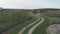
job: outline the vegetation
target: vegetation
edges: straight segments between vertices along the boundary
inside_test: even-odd
[[[47,34],[46,31],[47,26],[48,28],[49,23],[47,22],[49,22],[48,18],[45,18],[45,21],[38,26],[33,32],[32,34]]]
[[[30,29],[40,21],[39,19],[39,21],[35,23],[26,29],[22,34],[27,34]]]
[[[49,25],[54,24],[60,24],[60,10],[52,10],[48,9],[50,10],[44,10],[40,11],[41,15],[44,16],[45,20],[44,22],[39,25],[41,26],[39,26],[34,30],[32,34],[47,34],[46,29]],[[46,19],[46,17],[47,17],[47,18]]]
[[[18,28],[10,32],[10,34],[16,34],[23,28],[33,22],[33,20],[30,20],[24,23],[19,25]]]
[[[45,18],[45,21],[44,22],[39,25],[41,26],[39,26],[34,30],[32,34],[47,34],[46,29],[49,25],[54,24],[60,24],[60,10],[54,10],[56,9],[52,10],[48,9],[50,10],[44,10],[40,11],[41,15]]]
[[[18,28],[17,29],[10,32],[10,34],[16,34],[24,27],[28,25],[34,21],[36,20],[36,15],[33,15],[33,13],[36,14],[40,12],[40,15],[45,18],[45,21],[38,26],[33,32],[33,34],[47,34],[46,31],[46,29],[49,25],[54,24],[60,24],[60,9],[41,9],[37,10],[39,9],[31,10],[24,10],[20,9],[22,10],[17,9],[13,10],[15,9],[4,9],[0,10],[0,32],[2,32],[9,28],[10,28],[15,25],[18,24],[19,24]],[[23,31],[23,34],[26,34],[28,31],[32,26],[28,28],[27,29],[24,33]],[[37,15],[37,17],[38,17],[38,16]],[[23,22],[25,23],[22,23]]]
[[[19,26],[15,31],[14,29],[11,33],[10,31],[10,34],[17,34],[20,30],[26,26],[27,26],[37,20],[39,16],[35,15],[32,16],[36,17],[37,18],[33,18],[33,19],[28,21],[24,23],[19,25]],[[26,33],[32,26],[36,24],[35,22],[33,25],[28,28],[26,29],[28,30],[24,30],[26,31],[22,33],[25,34],[26,34]],[[29,14],[31,15],[33,14]]]
[[[24,12],[26,11],[19,11],[7,10],[8,9],[1,11],[0,14],[0,32],[1,32],[7,29],[8,28],[9,28],[15,25],[16,24],[26,21],[28,19],[29,21],[29,18],[32,19],[32,15],[31,17],[28,12],[30,11],[26,12],[28,11]]]
[[[56,23],[60,23],[60,9],[44,9],[46,10],[41,10],[41,14],[44,16],[45,16],[49,19],[51,24]],[[43,12],[42,13],[42,11],[43,11]]]
[[[39,11],[43,14],[43,15],[51,17],[58,17],[59,19],[60,15],[60,9],[53,9],[55,10],[50,9],[47,9]]]

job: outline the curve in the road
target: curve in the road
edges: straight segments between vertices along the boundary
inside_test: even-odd
[[[44,20],[43,16],[42,18],[41,16],[42,20],[30,29],[27,34],[32,34],[32,33],[36,27],[40,25]]]
[[[22,34],[26,29],[36,23],[40,20],[40,18],[38,19],[34,22],[25,27],[19,32],[18,33],[18,34]]]

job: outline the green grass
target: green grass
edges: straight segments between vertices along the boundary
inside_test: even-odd
[[[22,34],[27,34],[30,29],[36,24],[38,23],[34,23],[34,24],[26,29]]]
[[[25,11],[21,12],[23,11],[2,11],[4,12],[0,12],[0,31],[3,31],[8,28],[16,24],[21,23],[21,21],[24,21],[31,17],[33,17],[29,15],[28,12],[23,12]]]
[[[48,21],[49,22],[48,18],[45,17],[44,19],[45,19],[43,23],[42,23],[34,30],[32,34],[48,34],[46,33],[46,29],[49,25]]]
[[[30,29],[32,26],[28,28],[21,34],[27,34]]]
[[[43,13],[42,11],[40,12],[44,14],[43,15],[51,17],[56,17],[60,18],[60,10],[43,10]]]
[[[16,34],[23,28],[28,25],[34,21],[36,20],[30,20],[25,23],[21,24],[20,24],[18,28],[15,30],[10,32],[10,34]]]
[[[19,31],[26,26],[32,23],[38,19],[36,16],[35,18],[24,23],[19,25],[19,27],[15,30],[11,31],[10,34],[18,34]],[[27,30],[28,30],[28,29],[27,28]]]

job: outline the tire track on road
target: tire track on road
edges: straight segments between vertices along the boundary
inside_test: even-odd
[[[40,25],[44,20],[43,16],[42,18],[41,16],[42,20],[30,29],[27,34],[32,34],[32,33],[36,27]]]
[[[40,20],[40,18],[38,19],[34,22],[25,27],[19,32],[18,33],[18,34],[22,34],[26,29],[36,23]]]

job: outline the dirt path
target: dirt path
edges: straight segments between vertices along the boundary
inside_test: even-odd
[[[31,28],[28,32],[28,34],[32,34],[32,33],[36,27],[40,25],[44,20],[44,18],[40,17],[43,19],[41,21]]]
[[[1,33],[4,34],[9,34],[9,33],[17,28],[18,28],[19,24],[16,25],[10,28],[3,32]]]
[[[19,23],[15,25],[14,25],[3,32],[1,33],[4,34],[11,34],[9,33],[19,27],[19,25],[27,21],[26,19],[26,21]]]
[[[26,29],[36,23],[41,19],[39,17],[39,19],[32,23],[22,29],[18,34],[22,34]]]

